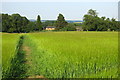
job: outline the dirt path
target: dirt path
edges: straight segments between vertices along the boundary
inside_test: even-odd
[[[23,45],[22,48],[24,52],[25,50],[25,57],[27,61],[26,60],[26,64],[32,64],[30,60],[30,58],[31,52],[30,47]]]
[[[25,63],[29,65],[33,63],[30,61],[31,59],[30,55],[31,57],[31,50],[29,46],[27,46],[23,45],[22,48],[24,52],[25,50],[25,53],[26,57],[25,57],[27,61],[25,61],[27,62]],[[44,76],[37,75],[35,76],[30,76],[25,80],[30,79],[34,80],[36,77],[38,79],[47,80]]]
[[[24,46],[23,44],[23,50],[26,51],[26,55],[30,55],[31,51],[29,47],[28,46]]]

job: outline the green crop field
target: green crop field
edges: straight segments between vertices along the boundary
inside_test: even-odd
[[[2,34],[2,71],[5,72],[8,70],[9,67],[10,69],[11,63],[10,64],[11,60],[14,56],[16,52],[16,47],[18,43],[19,39],[19,34]]]
[[[118,55],[118,32],[42,32],[38,33],[33,33],[23,34],[24,38],[23,47],[25,51],[26,56],[27,60],[26,64],[28,68],[26,72],[25,73],[26,77],[29,77],[42,76],[46,78],[114,78],[118,77],[117,69],[118,63],[118,59],[117,61]],[[9,64],[9,60],[15,53],[15,49],[19,38],[18,34],[4,34],[3,37],[3,41],[2,43],[3,51],[2,55],[3,59],[3,67],[5,68],[11,64]]]
[[[106,78],[117,77],[117,68],[118,44],[118,33],[116,32],[48,32],[46,33],[36,33],[28,34],[28,36],[26,36],[25,43],[30,47],[31,51],[31,71],[29,71],[30,75],[40,75],[44,76],[48,78],[91,78],[102,78],[100,77]]]

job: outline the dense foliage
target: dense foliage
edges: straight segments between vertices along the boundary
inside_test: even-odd
[[[39,15],[38,14],[36,25],[36,31],[41,31],[42,29],[42,23]]]
[[[2,14],[2,32],[17,33],[24,33],[34,31],[41,31],[42,30],[42,26],[40,18],[39,14],[36,22],[31,22],[25,17],[23,17],[18,14],[14,14],[10,15],[6,14]]]
[[[48,19],[47,21],[43,22],[42,23],[43,28],[46,28],[48,26],[55,26],[56,25],[56,21],[52,20],[49,21]]]
[[[61,31],[76,31],[76,29],[75,24],[73,24],[69,23],[68,25],[67,23],[67,26],[62,28]]]
[[[25,17],[23,17],[18,14],[14,14],[10,15],[6,14],[2,14],[2,21],[1,19],[2,27],[2,32],[17,33],[24,33],[37,31],[41,31],[47,27],[48,26],[55,26],[56,28],[56,30],[68,31],[72,31],[76,30],[75,27],[76,26],[80,25],[79,24],[75,24],[74,22],[74,24],[70,23],[67,23],[64,18],[62,14],[59,14],[57,21],[49,21],[41,22],[41,19],[39,15],[37,17],[37,21],[30,21]]]
[[[60,13],[56,22],[56,30],[59,30],[67,26],[68,23],[66,22],[63,15],[61,14]]]
[[[120,29],[120,22],[116,21],[114,18],[110,19],[105,17],[98,17],[96,10],[94,10],[90,9],[86,15],[84,15],[84,19],[82,20],[84,20],[83,27],[82,28],[86,31],[114,31],[112,30],[117,31]]]
[[[18,14],[14,14],[10,15],[6,14],[2,14],[2,31],[5,32],[16,32],[14,33],[26,32],[26,27],[29,22],[29,20],[25,17],[23,17]]]
[[[21,16],[18,14],[14,14],[10,15],[6,14],[0,14],[0,27],[1,25],[0,29],[2,32],[17,33],[24,33],[36,31],[40,31],[44,30],[47,26],[52,26],[56,27],[56,31],[73,31],[77,30],[76,27],[82,27],[82,30],[87,31],[116,31],[120,30],[120,22],[116,21],[113,17],[112,19],[104,17],[99,17],[97,12],[95,11],[97,10],[93,10],[91,8],[85,16],[84,14],[83,24],[79,23],[67,23],[69,22],[65,21],[65,17],[61,14],[60,13],[56,21],[49,21],[41,22],[41,19],[39,15],[37,17],[37,21],[31,22],[33,21],[29,21],[26,17]]]

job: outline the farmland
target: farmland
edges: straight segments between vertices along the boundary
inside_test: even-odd
[[[16,47],[18,43],[19,39],[19,34],[2,34],[2,61],[3,65],[2,63],[3,72],[5,72],[9,69],[7,68],[10,68],[11,64],[12,63],[10,63],[13,57],[15,56],[16,52]]]
[[[38,33],[33,33],[23,34],[24,38],[24,42],[23,45],[29,48],[24,52],[26,52],[27,64],[26,63],[24,64],[29,65],[29,70],[28,68],[25,74],[26,75],[27,74],[26,78],[27,77],[43,76],[46,78],[116,78],[118,75],[117,70],[118,60],[117,62],[118,50],[118,32],[42,32]],[[20,36],[17,34],[3,34],[3,42],[1,42],[5,45],[2,45],[3,49],[3,53],[2,58],[3,56],[3,63],[6,65],[3,65],[4,69],[11,64],[9,64],[9,59],[14,56],[15,52],[15,48],[17,44],[17,42]],[[12,39],[11,36],[14,36]],[[7,46],[9,45],[10,47]]]

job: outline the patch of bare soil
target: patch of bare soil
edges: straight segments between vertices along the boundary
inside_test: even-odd
[[[26,55],[30,55],[31,51],[29,47],[27,46],[23,46],[23,51],[27,52],[26,53]]]
[[[41,79],[39,80],[49,80],[43,76],[36,75],[38,76],[30,76],[26,79],[25,80],[29,79],[28,80],[30,79],[31,80]]]
[[[30,60],[30,56],[31,52],[30,47],[26,46],[23,45],[22,48],[24,52],[25,50],[26,60],[26,64],[31,64]]]

